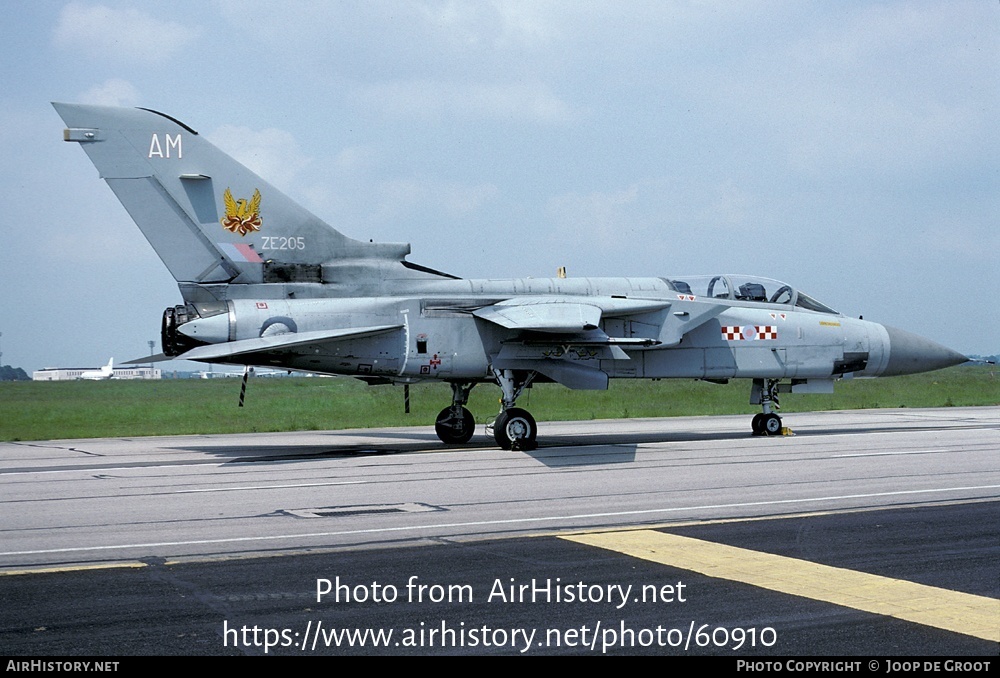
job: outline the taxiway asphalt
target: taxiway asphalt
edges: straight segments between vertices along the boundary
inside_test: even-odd
[[[996,654],[1000,624],[1000,411],[996,407],[801,413],[786,418],[796,436],[751,438],[745,416],[541,423],[538,449],[528,452],[499,451],[481,434],[463,448],[445,448],[430,427],[361,431],[0,443],[0,640],[10,654],[473,653],[630,653],[763,655]],[[334,642],[327,629],[395,629],[396,639],[382,647]],[[322,580],[350,587],[351,602],[315,599]],[[574,595],[573,600],[511,598],[522,586]],[[986,632],[943,622],[954,616],[985,620]],[[397,601],[373,600],[378,585],[395,587]],[[278,630],[270,647],[252,628]],[[433,594],[449,590],[469,600],[433,600]],[[409,600],[422,584],[427,598]],[[631,587],[623,603],[613,597]]]

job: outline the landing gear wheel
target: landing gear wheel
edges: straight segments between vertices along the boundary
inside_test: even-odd
[[[446,444],[463,444],[469,442],[474,435],[475,427],[475,419],[471,412],[465,407],[461,407],[462,417],[453,417],[451,406],[440,411],[435,423],[435,430],[439,438]]]
[[[760,423],[762,435],[777,435],[781,434],[782,424],[781,418],[777,414],[771,413],[763,416],[763,417]]]
[[[502,449],[509,450],[514,448],[523,450],[534,449],[537,430],[537,425],[531,414],[525,410],[518,408],[509,408],[498,415],[494,423],[494,437],[496,442]]]
[[[753,417],[751,427],[754,435],[762,435],[763,433],[762,421],[765,415],[762,413],[758,413]]]

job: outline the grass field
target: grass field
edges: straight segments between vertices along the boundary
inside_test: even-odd
[[[411,414],[405,415],[402,386],[370,386],[349,378],[260,378],[249,381],[245,407],[238,408],[240,379],[136,381],[0,382],[0,441],[72,438],[338,429],[432,424],[438,411],[450,403],[450,388],[444,383],[411,386]],[[760,409],[748,404],[750,381],[740,380],[721,385],[691,380],[638,381],[614,380],[609,391],[573,391],[555,384],[540,384],[526,391],[517,404],[529,410],[540,421],[746,413],[748,419]],[[783,395],[782,415],[804,411],[839,409],[1000,405],[1000,380],[992,366],[963,366],[926,374],[882,379],[851,380],[838,383],[834,395]],[[480,423],[498,413],[499,388],[482,384],[472,391],[469,407]]]

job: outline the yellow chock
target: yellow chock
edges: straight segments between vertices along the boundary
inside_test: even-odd
[[[793,436],[795,435],[793,431],[788,427],[782,427],[780,432],[782,436]]]

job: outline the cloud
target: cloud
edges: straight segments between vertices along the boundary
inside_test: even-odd
[[[817,177],[876,175],[891,183],[937,174],[944,167],[954,167],[981,156],[981,140],[987,137],[997,99],[995,84],[997,48],[979,52],[973,45],[990,44],[978,38],[980,29],[969,25],[969,15],[932,3],[891,3],[872,6],[831,5],[822,15],[829,20],[803,22],[794,40],[755,43],[733,60],[726,76],[713,66],[714,84],[700,97],[717,102],[714,115],[754,134],[761,132],[791,171]]]
[[[380,83],[358,89],[357,100],[363,104],[391,114],[416,117],[430,120],[477,119],[486,118],[507,121],[558,124],[569,122],[575,115],[570,106],[559,98],[543,83],[484,84],[427,80],[410,80]]]
[[[548,201],[548,212],[559,232],[558,240],[582,241],[597,245],[600,249],[620,247],[622,233],[635,231],[641,220],[637,211],[640,199],[640,186],[634,184],[624,189],[609,192],[597,191],[586,194],[571,192],[553,197]]]
[[[423,23],[429,39],[467,48],[505,48],[522,49],[550,43],[558,32],[554,28],[559,26],[558,14],[553,15],[551,9],[540,3],[508,2],[441,3],[429,2],[412,4],[416,19]]]
[[[78,2],[71,2],[60,13],[53,37],[54,43],[61,48],[80,50],[93,57],[129,61],[162,62],[195,40],[201,32],[199,28],[186,26],[173,21],[161,21],[137,9],[115,9],[102,5],[89,5]]]
[[[369,47],[389,58],[415,56],[433,59],[433,53],[454,49],[465,51],[504,49],[523,49],[552,42],[573,15],[564,9],[540,3],[508,2],[442,2],[438,1],[382,2],[316,2],[312,0],[289,0],[279,3],[268,0],[216,0],[215,6],[231,25],[240,27],[241,31],[267,43],[311,53],[330,51],[336,52],[349,44],[352,49]]]
[[[396,219],[405,214],[431,209],[441,212],[449,217],[465,217],[475,212],[487,203],[496,199],[498,195],[498,188],[491,184],[483,184],[472,186],[451,182],[408,178],[382,182],[377,189],[379,197],[380,213],[386,220]]]
[[[667,176],[644,179],[618,189],[587,192],[566,192],[551,197],[546,204],[547,226],[547,247],[569,259],[575,267],[605,275],[663,274],[668,271],[689,273],[705,266],[707,271],[718,268],[743,267],[748,252],[752,252],[759,242],[770,237],[766,226],[775,220],[774,205],[762,204],[754,193],[732,180],[693,182],[685,177]]]
[[[81,103],[106,106],[136,106],[141,100],[139,91],[129,82],[118,78],[112,78],[99,85],[96,85],[78,96]]]

